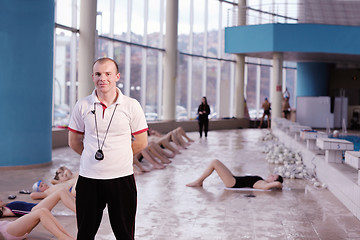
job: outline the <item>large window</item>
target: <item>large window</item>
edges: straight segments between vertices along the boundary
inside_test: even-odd
[[[53,126],[61,126],[68,125],[69,118],[72,108],[76,102],[77,84],[77,50],[78,34],[79,0],[64,0],[60,1],[56,1],[56,20],[57,26],[55,30],[54,62],[53,95]]]
[[[206,91],[206,96],[208,96],[208,101],[211,109],[211,113],[209,117],[210,118],[216,118],[217,116],[217,111],[218,111],[215,106],[217,99],[217,71],[218,73],[217,65],[218,61],[214,60],[208,60],[207,63],[207,72]]]
[[[197,115],[197,108],[201,101],[201,96],[207,96],[211,109],[213,118],[234,116],[235,59],[233,55],[224,53],[224,28],[236,22],[237,1],[227,0],[180,0],[179,4],[178,25],[178,60],[176,90],[176,120],[196,119]],[[96,57],[112,57],[118,64],[121,75],[118,86],[124,94],[137,99],[141,104],[149,121],[162,119],[163,67],[163,60],[165,36],[165,18],[166,0],[97,0],[97,7],[96,26],[98,35],[96,42]],[[77,61],[79,22],[80,0],[56,0],[56,24],[54,78],[54,125],[67,125],[71,111],[77,99]],[[261,60],[254,58],[247,58],[245,87],[245,95],[251,118],[258,118],[261,113],[261,103],[265,97],[270,97],[271,60]],[[273,0],[255,0],[248,1],[247,18],[249,24],[260,24],[271,21],[278,22],[290,22],[296,20],[296,12],[293,7],[297,5],[297,0],[283,0],[279,6],[273,3],[280,2]],[[295,107],[295,96],[296,66],[284,65],[284,84],[291,93],[290,104]]]
[[[256,118],[258,113],[257,112],[257,104],[256,99],[257,91],[257,77],[256,79],[257,73],[257,68],[255,64],[248,64],[246,65],[247,69],[247,73],[248,77],[247,76],[246,95],[246,102],[250,117],[252,118]]]
[[[141,97],[140,92],[142,85],[141,86],[142,70],[142,58],[144,57],[142,53],[141,48],[137,47],[132,47],[131,50],[131,62],[130,83],[130,97],[134,98],[141,102]]]
[[[196,115],[197,109],[198,107],[201,102],[201,99],[205,94],[202,93],[203,85],[202,76],[203,72],[204,58],[194,57],[192,59],[193,66],[192,69],[192,85],[191,106],[191,114],[193,118],[195,113]],[[212,100],[212,96],[207,96],[209,104],[215,102]]]
[[[159,62],[159,51],[149,50],[147,52],[146,70],[146,74],[147,78],[145,91],[146,99],[146,106],[145,110],[147,119],[150,120],[156,120],[159,118],[158,113],[158,104],[159,89],[157,88],[159,81],[159,69],[158,67],[160,63]]]
[[[230,72],[224,73],[222,71],[231,70],[230,66],[234,64],[234,61],[227,61],[223,65],[222,60],[234,58],[229,54],[224,54],[224,28],[226,24],[227,9],[232,9],[235,5],[216,0],[210,0],[202,1],[202,7],[198,9],[199,0],[185,0],[179,2],[179,26],[178,48],[180,52],[180,63],[178,73],[178,84],[180,80],[182,86],[176,85],[182,89],[177,89],[176,102],[181,105],[177,109],[182,109],[181,107],[186,106],[186,110],[189,118],[196,118],[197,108],[201,101],[202,96],[206,96],[212,112],[211,117],[219,117],[220,108],[227,108],[227,110],[221,111],[221,117],[231,117],[232,110],[230,109],[233,105],[232,100],[229,96],[233,96],[233,76]],[[177,119],[182,119],[184,114],[177,114]]]
[[[123,40],[127,40],[128,17],[129,16],[128,9],[128,0],[115,0],[114,15],[114,36],[116,39]]]
[[[188,110],[188,101],[187,97],[192,95],[188,92],[188,77],[189,71],[188,67],[190,67],[191,69],[192,64],[189,65],[189,61],[191,61],[191,58],[185,55],[181,55],[179,56],[178,69],[178,74],[176,90],[176,97],[177,95],[176,101],[177,109],[176,114],[176,118],[179,120],[186,120],[189,118],[187,108]]]

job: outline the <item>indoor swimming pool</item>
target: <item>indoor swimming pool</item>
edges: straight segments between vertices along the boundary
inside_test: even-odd
[[[341,135],[337,137],[332,137],[330,138],[334,138],[346,140],[352,142],[354,145],[354,151],[359,151],[360,149],[360,136],[358,135]]]

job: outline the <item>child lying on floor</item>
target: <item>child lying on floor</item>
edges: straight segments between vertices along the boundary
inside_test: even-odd
[[[196,180],[186,185],[186,186],[191,187],[202,187],[204,181],[207,177],[211,175],[214,170],[216,171],[223,182],[227,188],[250,188],[267,190],[269,189],[276,188],[281,189],[282,187],[283,178],[279,175],[272,174],[265,180],[258,176],[234,176],[228,168],[219,160],[215,159],[209,165],[202,175]]]

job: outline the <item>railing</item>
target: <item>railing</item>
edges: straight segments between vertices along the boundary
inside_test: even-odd
[[[267,4],[255,5],[248,1],[249,6],[246,6],[246,13],[247,25],[252,25],[272,23],[305,23],[326,24],[337,25],[360,26],[360,1],[352,0],[347,1],[339,0],[300,0],[296,3],[278,3],[274,0],[273,3]],[[233,6],[227,9],[227,26],[229,27],[238,25],[238,6]]]

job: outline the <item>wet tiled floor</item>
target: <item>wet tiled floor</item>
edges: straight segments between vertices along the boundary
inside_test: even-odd
[[[165,169],[152,171],[141,175],[136,176],[138,195],[138,207],[136,221],[136,239],[162,240],[177,239],[185,240],[194,239],[214,240],[251,239],[259,240],[264,239],[304,239],[308,240],[315,239],[331,240],[348,239],[360,239],[360,221],[356,218],[327,190],[314,188],[307,180],[291,179],[285,179],[283,191],[232,191],[224,189],[221,180],[215,173],[206,180],[202,188],[189,188],[184,185],[196,179],[212,159],[219,159],[227,165],[235,175],[254,174],[265,177],[273,171],[274,165],[268,164],[261,144],[258,140],[267,130],[253,129],[210,131],[207,139],[199,139],[198,133],[192,132],[187,134],[196,141],[180,152]],[[78,170],[79,158],[69,147],[53,150],[53,163],[48,166],[24,170],[0,170],[0,178],[1,184],[0,197],[5,200],[9,194],[17,194],[16,200],[31,201],[29,196],[18,194],[20,189],[30,189],[33,182],[39,179],[44,179],[49,182],[58,167],[64,164],[74,171]],[[76,220],[74,214],[60,203],[51,211],[67,230],[75,236],[76,232]],[[114,239],[108,219],[106,210],[96,239],[101,240],[109,240]],[[41,226],[37,226],[29,236],[29,240],[56,239]]]

